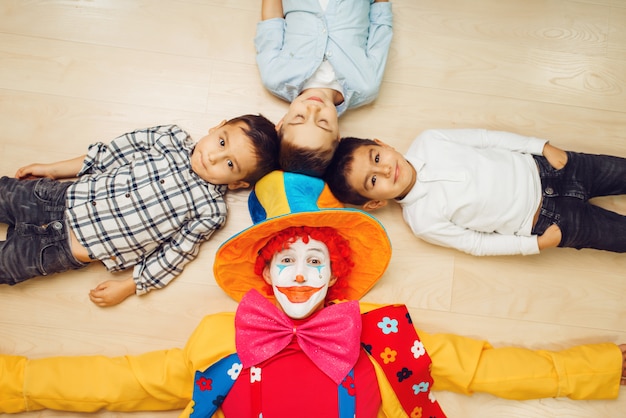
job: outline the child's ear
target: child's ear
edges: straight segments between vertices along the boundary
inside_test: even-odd
[[[371,211],[385,206],[387,205],[387,200],[371,200],[363,204],[362,208],[367,211]]]
[[[245,181],[241,180],[231,183],[230,182],[227,186],[229,190],[233,190],[250,187],[250,183],[249,183]]]
[[[284,121],[284,117],[282,118],[281,118],[275,126],[275,130],[278,132],[280,132],[280,130],[282,127]]]

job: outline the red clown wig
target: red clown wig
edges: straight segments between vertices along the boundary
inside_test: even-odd
[[[330,263],[332,275],[337,278],[336,283],[330,287],[326,299],[329,301],[337,299],[344,299],[345,296],[342,291],[347,285],[345,278],[349,276],[354,266],[351,255],[352,253],[349,242],[344,238],[332,227],[315,227],[302,226],[298,227],[289,227],[275,234],[259,252],[255,265],[254,270],[257,275],[261,276],[265,267],[269,265],[274,255],[278,252],[288,248],[290,244],[302,239],[303,243],[308,243],[310,238],[322,242],[327,246],[330,256]],[[268,294],[273,294],[272,287],[268,285]]]

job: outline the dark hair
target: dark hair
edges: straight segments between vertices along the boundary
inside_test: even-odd
[[[322,177],[324,172],[334,153],[334,149],[315,149],[303,147],[299,147],[286,141],[281,141],[280,145],[279,164],[282,170],[317,177]]]
[[[243,130],[248,137],[253,147],[257,161],[255,169],[248,174],[243,180],[253,185],[261,178],[270,172],[279,168],[278,163],[279,141],[275,126],[272,122],[260,114],[258,115],[248,114],[233,118],[226,122],[230,125],[242,122],[247,125],[248,129]]]
[[[346,137],[341,139],[327,168],[324,175],[324,179],[331,191],[340,202],[356,205],[362,205],[370,200],[356,192],[348,183],[347,178],[352,169],[352,165],[354,158],[354,154],[358,148],[370,145],[381,146],[371,139],[363,139],[352,137]]]

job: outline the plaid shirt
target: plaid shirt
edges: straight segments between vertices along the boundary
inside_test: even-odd
[[[154,288],[162,288],[183,270],[184,265],[197,256],[200,244],[208,239],[212,233],[223,225],[226,219],[227,209],[224,197],[226,186],[207,183],[191,170],[190,157],[195,144],[188,134],[177,126],[170,124],[136,131],[118,137],[109,144],[97,143],[90,146],[77,181],[67,191],[67,216],[71,226],[81,244],[88,250],[92,258],[102,261],[109,271],[119,271],[134,266],[133,276],[137,287],[136,294],[143,294]]]

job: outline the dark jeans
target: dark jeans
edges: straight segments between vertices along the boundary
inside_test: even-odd
[[[54,181],[49,179],[27,180],[20,180],[3,176],[0,180],[0,223],[8,224],[7,240],[0,242],[0,283],[12,285],[31,278],[83,267],[87,265],[78,261],[71,253],[67,225],[64,215],[66,190],[71,183]]]
[[[535,156],[542,182],[542,204],[539,218],[532,232],[540,235],[552,224],[558,224],[563,236],[559,247],[582,248],[591,248],[616,252],[626,252],[626,217],[589,203],[588,200],[594,197],[626,194],[626,159],[620,157],[567,152],[568,161],[565,167],[559,170],[554,169],[544,157]]]

